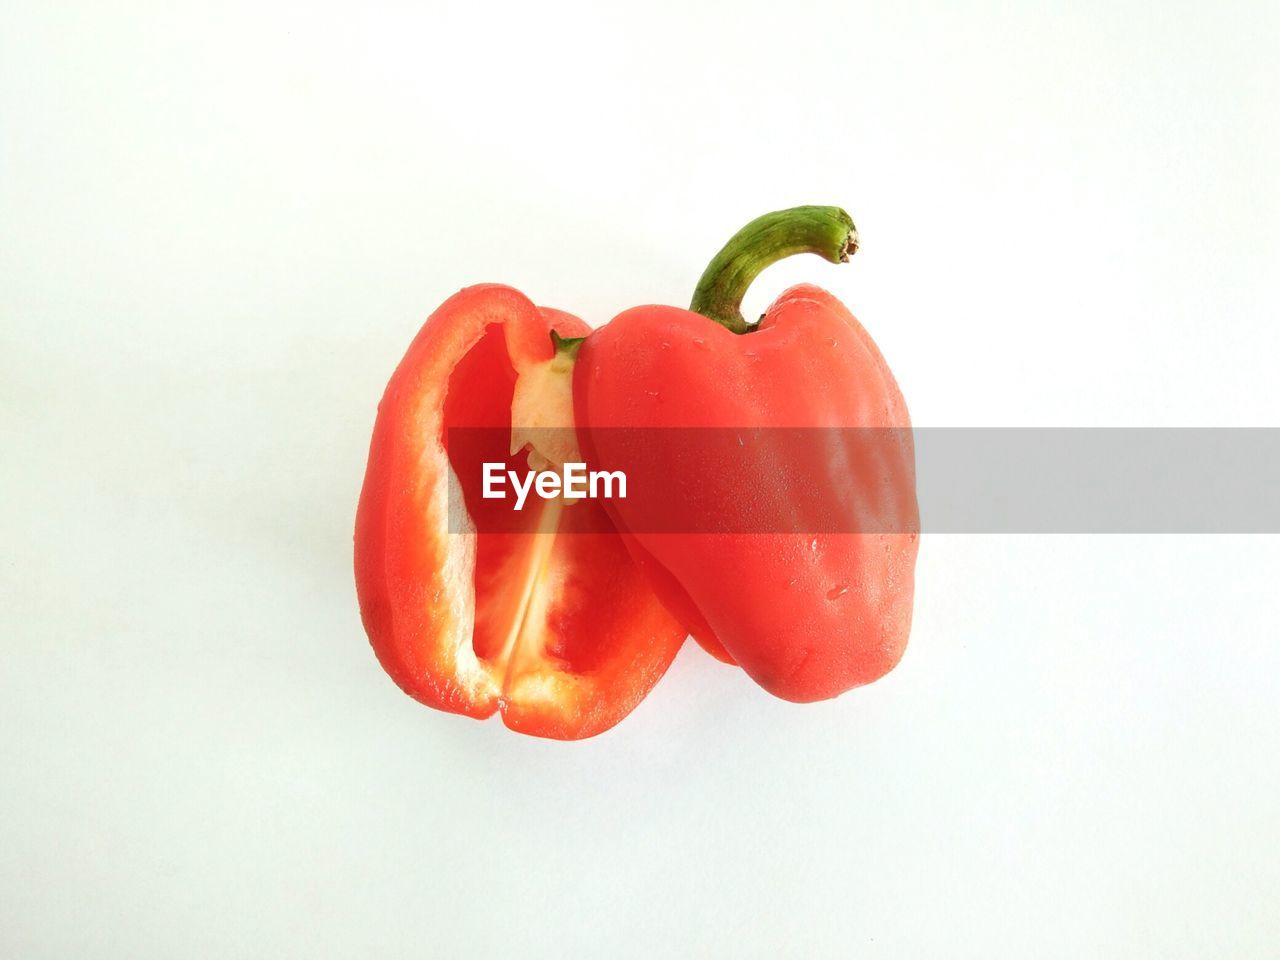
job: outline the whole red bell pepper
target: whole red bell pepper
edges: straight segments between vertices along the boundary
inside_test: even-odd
[[[741,230],[708,266],[688,311],[666,306],[641,306],[622,313],[578,346],[573,388],[577,436],[591,465],[626,472],[642,497],[606,503],[628,546],[665,605],[710,653],[741,665],[765,690],[792,701],[822,700],[882,676],[900,660],[910,628],[918,531],[913,449],[908,412],[895,380],[870,335],[836,298],[815,286],[799,285],[781,295],[757,324],[747,324],[739,312],[743,293],[762,269],[782,257],[808,251],[840,263],[857,249],[856,232],[848,213],[833,207],[801,207],[764,216]],[[690,453],[690,428],[708,430],[712,440],[725,431],[757,430],[755,441],[741,456]],[[743,518],[738,528],[707,531],[707,515]],[[813,429],[808,440],[785,428]],[[665,511],[661,527],[653,525],[655,508]]]
[[[687,634],[655,599],[599,503],[538,499],[518,513],[481,495],[481,463],[499,461],[520,474],[530,470],[523,444],[510,442],[513,428],[559,426],[571,436],[570,368],[554,356],[551,332],[570,338],[588,333],[585,323],[567,314],[538,307],[511,287],[484,285],[467,288],[446,301],[425,323],[388,383],[376,419],[355,530],[355,571],[361,614],[374,650],[389,675],[410,695],[430,706],[482,719],[498,712],[507,726],[524,733],[564,740],[589,736],[611,727],[633,709],[665,671]]]

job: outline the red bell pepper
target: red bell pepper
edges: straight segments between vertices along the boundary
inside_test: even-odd
[[[481,719],[498,712],[507,726],[524,733],[560,739],[587,737],[607,729],[632,710],[664,672],[687,634],[657,602],[599,503],[535,500],[519,513],[480,495],[481,462],[505,461],[507,469],[528,472],[523,449],[512,453],[509,440],[513,427],[560,426],[572,433],[569,368],[555,359],[550,333],[579,338],[589,329],[575,316],[535,306],[518,291],[494,284],[467,288],[446,301],[425,323],[394,373],[378,408],[355,530],[355,571],[362,618],[376,655],[404,692],[431,706]]]
[[[910,628],[918,527],[910,420],[899,388],[874,342],[850,312],[831,294],[807,284],[787,290],[756,324],[746,324],[739,309],[744,292],[761,269],[789,254],[811,252],[841,263],[856,249],[856,232],[846,212],[832,207],[802,207],[761,217],[737,234],[706,269],[689,311],[661,305],[632,308],[588,336],[578,348],[573,390],[578,439],[590,466],[627,472],[633,487],[651,496],[606,503],[630,550],[666,606],[709,652],[740,665],[766,690],[791,701],[826,699],[884,675],[902,656]],[[821,428],[820,439],[805,441],[801,457],[792,432],[764,429],[756,446],[737,457],[707,456],[701,469],[689,455],[689,428]],[[755,526],[706,533],[706,514],[745,516]],[[654,503],[669,513],[661,530],[652,526]]]

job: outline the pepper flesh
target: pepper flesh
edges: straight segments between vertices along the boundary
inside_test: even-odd
[[[386,671],[404,691],[429,706],[478,718],[500,713],[506,726],[531,735],[574,740],[607,730],[630,712],[664,673],[687,634],[656,601],[604,511],[597,503],[533,500],[518,514],[480,495],[481,462],[506,461],[506,469],[528,470],[523,451],[509,450],[513,402],[522,374],[532,381],[554,359],[550,333],[579,338],[589,331],[583,322],[567,313],[535,306],[516,290],[496,284],[467,288],[446,301],[425,323],[390,380],[378,410],[356,522],[355,571],[362,618],[374,650]]]
[[[593,468],[627,471],[634,488],[662,487],[665,528],[653,529],[643,501],[613,501],[608,506],[631,551],[666,606],[710,653],[739,665],[767,691],[797,703],[829,698],[886,674],[900,660],[909,635],[918,531],[913,449],[907,408],[890,370],[870,336],[835,296],[806,284],[784,292],[754,328],[742,322],[737,308],[743,285],[716,305],[716,322],[701,314],[662,305],[628,310],[585,339],[573,379],[578,438]],[[698,476],[664,474],[650,465],[682,458],[689,428],[794,428],[828,429],[824,476],[790,470],[796,450],[785,441],[752,457],[720,458]],[[843,260],[857,245],[847,214],[835,210],[836,244],[825,247],[827,259]],[[749,531],[704,532],[700,513],[752,514]],[[874,513],[876,532],[841,532],[851,528],[824,522]],[[782,255],[810,248],[787,233]],[[738,270],[748,284],[761,265]],[[783,465],[775,473],[762,470],[762,462]]]

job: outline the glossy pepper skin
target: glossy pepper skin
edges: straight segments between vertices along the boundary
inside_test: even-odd
[[[885,675],[903,655],[910,627],[918,530],[913,449],[908,412],[893,376],[869,334],[835,297],[812,285],[787,290],[753,327],[737,311],[744,289],[765,265],[791,253],[812,251],[839,263],[857,247],[852,221],[838,208],[799,208],[759,218],[737,235],[707,269],[691,310],[656,305],[630,309],[587,337],[580,348],[573,379],[578,439],[592,467],[627,471],[634,488],[662,487],[667,525],[656,531],[650,522],[653,500],[611,501],[608,506],[633,555],[666,606],[710,653],[740,666],[767,691],[797,703],[825,699]],[[740,457],[710,454],[690,475],[689,428],[744,428],[825,428],[798,445],[786,431],[762,431]],[[744,517],[745,528],[707,533],[701,517],[709,512]],[[660,468],[665,461],[685,465],[678,474]]]
[[[656,600],[599,504],[538,500],[518,515],[479,494],[482,461],[504,460],[511,469],[528,469],[524,452],[511,453],[508,444],[518,386],[546,370],[553,359],[552,330],[565,337],[583,336],[589,328],[570,314],[537,307],[513,288],[483,284],[463,290],[444,303],[425,323],[391,378],[378,409],[355,525],[355,574],[362,619],[378,660],[403,691],[430,706],[480,719],[500,712],[505,725],[524,734],[573,740],[597,734],[625,717],[664,673],[686,635]]]

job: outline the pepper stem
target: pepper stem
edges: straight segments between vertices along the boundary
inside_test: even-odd
[[[702,275],[693,296],[690,309],[719,323],[734,333],[748,333],[753,327],[742,316],[741,303],[748,288],[763,269],[782,259],[799,253],[814,253],[833,263],[845,263],[858,248],[857,230],[849,214],[840,208],[831,206],[800,206],[767,214],[752,221],[735,234],[712,260]]]
[[[566,338],[561,336],[554,329],[549,334],[553,345],[555,359],[565,359],[570,365],[575,361],[583,343],[587,337]]]

